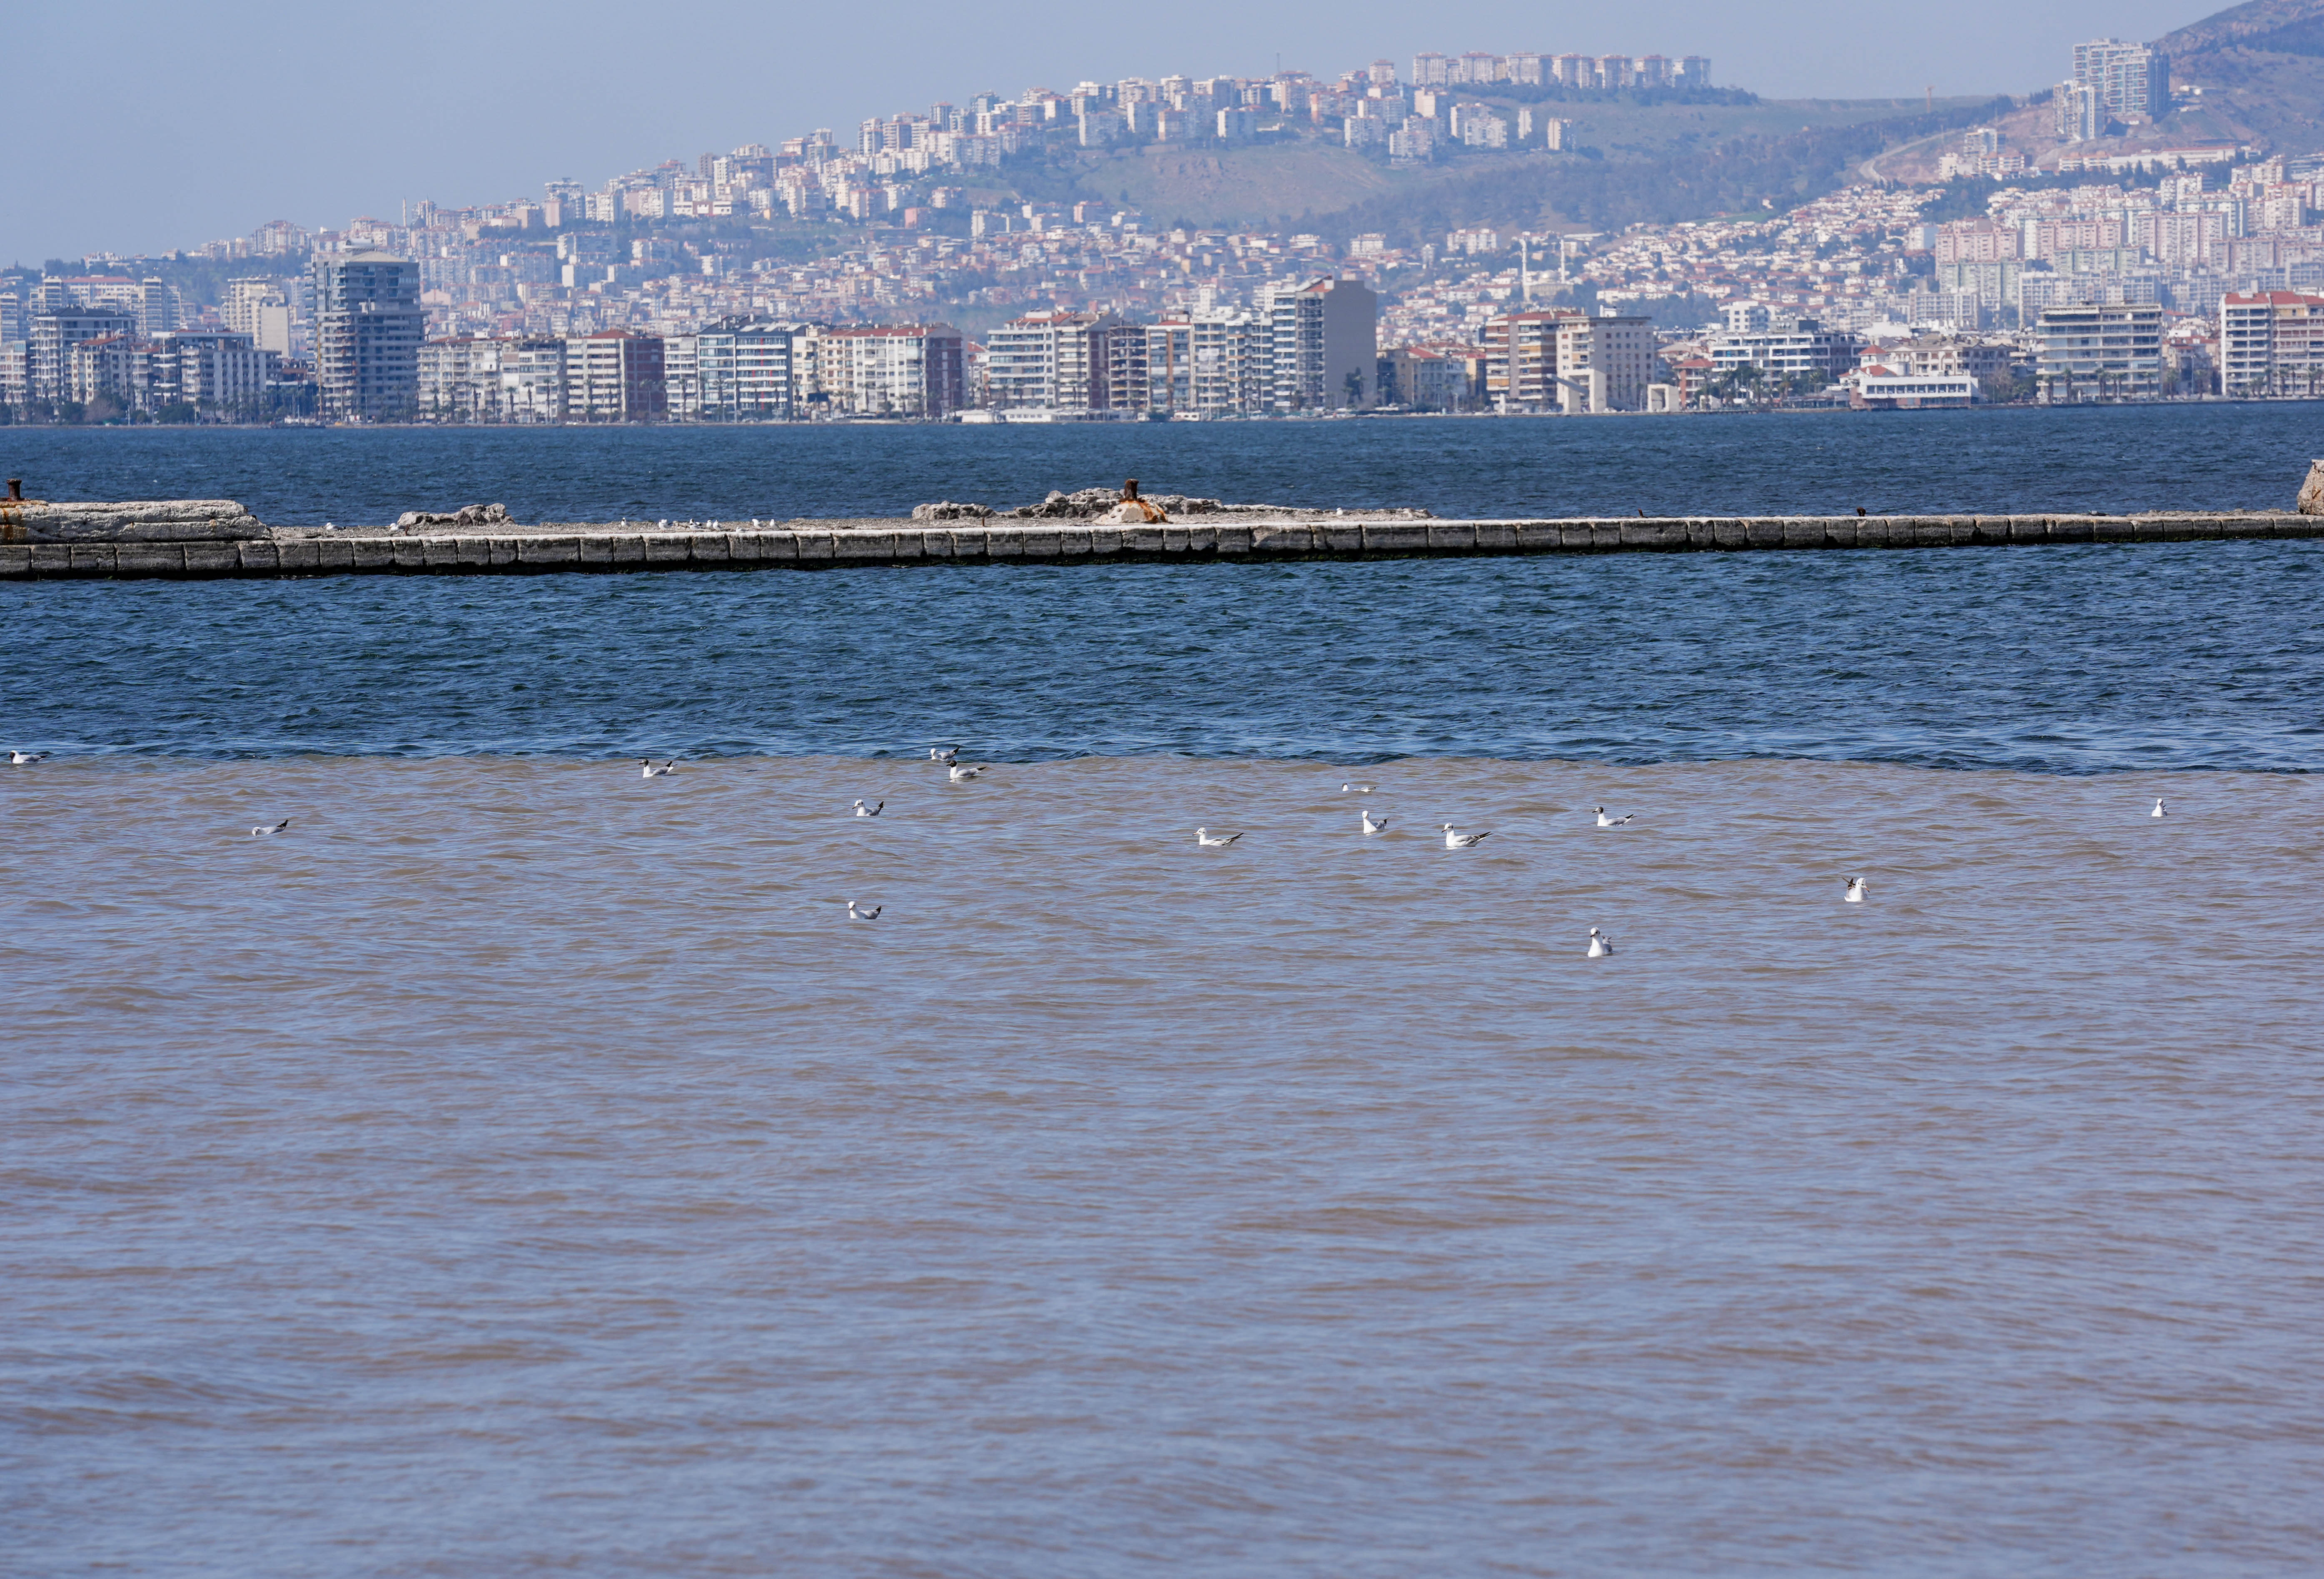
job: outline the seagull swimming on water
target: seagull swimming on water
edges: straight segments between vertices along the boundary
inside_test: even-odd
[[[1612,956],[1614,950],[1610,938],[1602,934],[1599,928],[1593,927],[1589,933],[1589,942],[1586,957],[1594,958]]]
[[[858,799],[853,803],[853,816],[859,818],[878,817],[884,807],[884,799],[872,806],[868,807],[863,799]]]
[[[1368,836],[1385,832],[1388,826],[1385,821],[1375,821],[1368,811],[1360,811],[1363,834]]]
[[[956,762],[959,748],[933,748],[929,750],[929,757],[932,761],[949,767]]]
[[[1618,818],[1609,817],[1603,806],[1595,808],[1596,826],[1602,827],[1612,827],[1623,826],[1632,821],[1636,814],[1627,814]]]
[[[1197,832],[1198,845],[1202,847],[1224,848],[1242,836],[1240,833],[1232,834],[1221,837],[1209,835],[1206,828],[1198,827]]]
[[[291,819],[288,817],[271,826],[254,826],[250,831],[252,837],[268,836],[284,830],[289,826]]]
[[[948,765],[948,782],[961,782],[973,780],[988,770],[982,765],[962,765],[955,762]]]
[[[1350,782],[1342,784],[1342,793],[1372,793],[1376,787],[1371,784],[1358,784]]]
[[[11,765],[30,765],[45,760],[50,753],[12,750],[10,753]]]
[[[1866,895],[1865,881],[1860,877],[1847,878],[1847,886],[1844,897],[1846,902],[1859,903],[1864,901]]]
[[[1445,824],[1443,827],[1445,847],[1449,849],[1463,849],[1472,847],[1491,835],[1489,831],[1472,834],[1462,834],[1457,831],[1452,824]]]
[[[2165,816],[2164,801],[2162,798],[2158,797],[2150,814],[2150,817],[2160,818]],[[18,760],[23,760],[20,753]]]
[[[853,900],[846,901],[846,910],[849,920],[877,920],[884,909],[884,905],[872,907],[868,910],[862,908]]]
[[[650,759],[639,759],[642,778],[649,779],[659,776],[667,776],[674,771],[675,759],[671,759],[659,767],[656,767]]]

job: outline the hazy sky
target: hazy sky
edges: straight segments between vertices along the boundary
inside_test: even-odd
[[[393,218],[400,200],[429,198],[454,206],[539,195],[543,180],[569,175],[590,184],[643,164],[834,126],[969,95],[1130,75],[1264,73],[1281,64],[1321,75],[1430,49],[1709,54],[1717,81],[1781,97],[2025,92],[2063,76],[2073,40],[2108,35],[2147,40],[2218,8],[2206,0],[1663,0],[1655,5],[1471,4],[1415,6],[1405,0],[1184,0],[1170,5],[909,0],[811,5],[696,0],[625,7],[598,0],[432,0],[348,7],[282,0],[86,0],[69,6],[23,0],[0,29],[9,71],[5,131],[0,131],[0,263],[196,245],[279,218],[336,228],[358,213]]]

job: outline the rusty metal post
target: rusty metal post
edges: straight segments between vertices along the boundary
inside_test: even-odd
[[[1123,486],[1122,494],[1124,501],[1133,501],[1139,499],[1139,483],[1137,479],[1126,479]]]

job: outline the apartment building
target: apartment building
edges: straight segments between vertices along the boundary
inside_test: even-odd
[[[1143,409],[1146,397],[1146,329],[1111,313],[1056,309],[1028,313],[991,332],[986,339],[985,379],[988,402],[994,408],[1088,411]]]
[[[420,271],[415,262],[376,250],[346,254],[317,254],[313,266],[317,328],[316,366],[320,411],[327,421],[410,421],[418,412],[419,352],[425,338],[426,312],[420,303]]]
[[[1722,374],[1749,365],[1774,378],[1815,377],[1829,383],[1849,372],[1856,364],[1857,344],[1853,335],[1826,328],[1818,319],[1768,316],[1761,319],[1766,327],[1739,332],[1733,329],[1712,337],[1709,349],[1713,365]]]
[[[1602,315],[1568,319],[1556,325],[1559,383],[1566,415],[1645,411],[1655,356],[1650,318]]]
[[[564,365],[564,416],[567,420],[605,422],[659,421],[668,414],[662,338],[615,328],[566,339]]]
[[[499,352],[502,413],[504,420],[523,424],[563,422],[567,414],[565,372],[567,343],[561,337],[542,336],[520,337],[503,342]]]
[[[2153,117],[2167,111],[2170,100],[2168,56],[2149,47],[2110,38],[2074,45],[2074,82],[2091,90],[2106,111],[2112,115]]]
[[[2037,378],[2043,402],[2061,402],[2097,399],[2153,399],[2163,392],[2163,308],[2146,305],[2052,307],[2040,313],[2035,337],[2038,346]]]
[[[942,418],[965,404],[964,337],[947,323],[840,328],[816,334],[817,381],[832,410],[857,415]]]
[[[1484,402],[1489,410],[1506,413],[1541,413],[1563,411],[1564,391],[1559,382],[1558,330],[1562,320],[1582,316],[1572,309],[1511,313],[1488,321],[1481,331],[1485,366]]]
[[[137,337],[138,318],[134,313],[119,309],[86,307],[56,299],[64,293],[58,291],[31,314],[26,338],[29,400],[53,402],[73,399],[73,351],[75,346],[92,340],[114,338],[128,341]]]
[[[281,358],[255,346],[249,335],[228,332],[180,330],[163,337],[175,359],[179,399],[199,407],[228,411],[255,410],[266,402],[269,385],[279,370]]]
[[[419,354],[417,377],[417,417],[429,421],[460,423],[496,422],[504,420],[501,358],[505,341],[473,337],[423,342]]]
[[[1466,357],[1440,349],[1416,346],[1393,348],[1379,353],[1376,383],[1379,402],[1419,411],[1455,411],[1469,408],[1471,392]]]
[[[1272,326],[1268,319],[1239,308],[1197,309],[1147,328],[1145,354],[1148,392],[1145,409],[1173,413],[1190,412],[1210,417],[1262,410],[1268,392]]]
[[[217,331],[178,331],[149,338],[124,334],[80,341],[71,347],[65,398],[83,402],[108,399],[126,410],[152,411],[183,403],[213,412],[254,412],[269,403],[272,384],[279,370],[279,358],[253,346],[248,336]]]
[[[2223,296],[2219,309],[2219,346],[2221,392],[2230,395],[2289,394],[2312,395],[2324,392],[2324,295],[2279,291],[2232,293]]]
[[[708,420],[742,421],[787,420],[794,417],[806,392],[800,374],[799,331],[790,325],[730,318],[700,331],[691,338],[696,392],[689,401],[677,387],[683,373],[672,371],[671,416]]]
[[[1366,409],[1377,403],[1378,295],[1358,281],[1325,276],[1259,292],[1259,308],[1270,324],[1268,409],[1282,412]]]

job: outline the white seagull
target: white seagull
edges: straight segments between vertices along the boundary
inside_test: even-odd
[[[1385,821],[1375,821],[1368,811],[1360,811],[1360,815],[1361,821],[1362,832],[1368,836],[1385,832],[1388,826]]]
[[[884,807],[884,799],[868,808],[864,800],[858,799],[853,803],[853,816],[860,818],[878,817]]]
[[[642,778],[649,779],[659,776],[667,776],[674,771],[675,759],[671,759],[659,767],[656,767],[650,759],[639,759]]]
[[[868,910],[862,909],[857,902],[852,900],[845,902],[848,919],[868,921],[878,919],[885,905],[872,907]]]
[[[1610,938],[1602,934],[1599,928],[1593,927],[1591,930],[1586,957],[1593,958],[1612,956],[1614,950]]]
[[[11,765],[30,765],[45,760],[50,753],[12,750],[10,753]]]
[[[1864,901],[1866,895],[1865,881],[1860,877],[1852,877],[1848,879],[1844,898],[1846,902],[1859,903]]]
[[[268,836],[284,830],[289,826],[290,818],[286,817],[281,822],[271,826],[254,826],[250,830],[252,837]]]
[[[1453,825],[1446,824],[1443,827],[1445,847],[1449,849],[1463,849],[1472,847],[1490,836],[1489,831],[1472,834],[1458,833]]]
[[[1636,814],[1627,814],[1618,818],[1611,817],[1608,815],[1605,807],[1600,806],[1595,808],[1596,825],[1600,827],[1612,827],[1626,825],[1632,820]]]
[[[2159,818],[2165,817],[2164,802],[2162,798],[2158,797],[2150,814],[2151,817]],[[20,753],[17,760],[23,760]]]
[[[928,754],[932,761],[949,767],[956,762],[959,748],[931,748]]]
[[[1359,784],[1349,782],[1342,784],[1342,793],[1371,793],[1377,786],[1370,784]]]
[[[973,780],[988,770],[982,765],[970,766],[961,765],[955,762],[948,766],[948,782],[961,782]]]
[[[1197,832],[1198,845],[1203,847],[1223,848],[1242,836],[1240,833],[1232,834],[1221,837],[1209,835],[1206,828],[1198,827]]]

